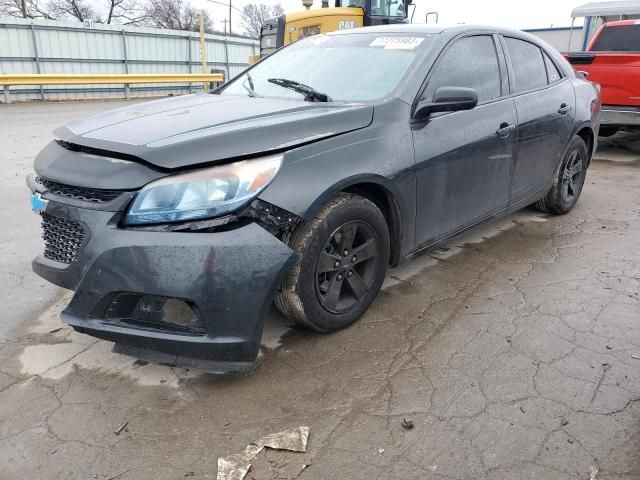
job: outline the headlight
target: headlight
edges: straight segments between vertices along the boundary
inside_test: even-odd
[[[239,208],[253,198],[268,185],[277,173],[282,163],[282,154],[233,163],[167,177],[148,184],[138,193],[128,211],[124,222],[130,225],[176,222],[220,216]]]

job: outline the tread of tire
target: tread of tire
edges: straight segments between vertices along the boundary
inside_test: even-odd
[[[313,331],[324,332],[315,325],[309,322],[302,307],[302,303],[296,292],[297,281],[299,277],[300,265],[297,261],[286,275],[274,298],[274,302],[279,311],[287,318],[295,323]],[[342,204],[356,200],[360,200],[374,204],[363,197],[353,194],[340,192],[327,201],[311,219],[287,234],[283,240],[291,248],[300,255],[304,251],[310,240],[315,226],[322,222],[334,209]]]

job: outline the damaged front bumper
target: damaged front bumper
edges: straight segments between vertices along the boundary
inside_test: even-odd
[[[48,203],[42,214],[46,254],[33,259],[33,271],[52,283],[76,291],[70,303],[61,314],[62,320],[78,331],[116,343],[116,350],[157,362],[215,372],[236,372],[249,370],[254,366],[259,349],[264,319],[283,275],[295,260],[294,252],[257,223],[246,223],[235,228],[216,232],[165,232],[119,228],[118,223],[121,212],[84,208],[68,204],[45,190],[40,194]],[[32,191],[40,187],[31,182]]]

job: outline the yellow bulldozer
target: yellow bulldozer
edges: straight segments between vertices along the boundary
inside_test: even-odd
[[[357,28],[365,26],[408,22],[409,5],[413,5],[411,0],[335,0],[335,6],[330,8],[328,0],[323,0],[322,9],[310,9],[313,0],[302,0],[306,10],[267,19],[262,26],[260,44],[260,56],[266,56],[283,46],[309,36],[340,30]]]

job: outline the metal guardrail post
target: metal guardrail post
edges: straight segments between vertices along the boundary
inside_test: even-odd
[[[38,74],[42,74],[39,56],[39,52],[37,43],[37,39],[35,31],[35,27],[33,23],[31,23],[30,26],[31,33],[34,51],[34,55],[36,66],[36,70]],[[43,89],[43,85],[39,85],[41,100],[45,100],[44,90]]]
[[[226,72],[225,81],[228,81],[231,77],[230,73],[229,56],[227,38],[225,34],[224,40],[225,60]]]
[[[122,35],[123,57],[125,74],[129,73],[128,61],[127,46],[126,34],[125,29],[121,30]],[[124,96],[127,100],[130,96],[130,88],[129,84],[124,84]]]
[[[3,89],[4,95],[4,103],[7,104],[11,103],[10,94],[10,87],[9,85],[5,85]]]
[[[188,56],[187,65],[188,73],[192,73],[192,60],[191,41],[191,37],[192,36],[188,35],[184,37],[187,41],[187,58]],[[189,94],[193,93],[193,89],[191,84],[190,82],[188,88]]]

